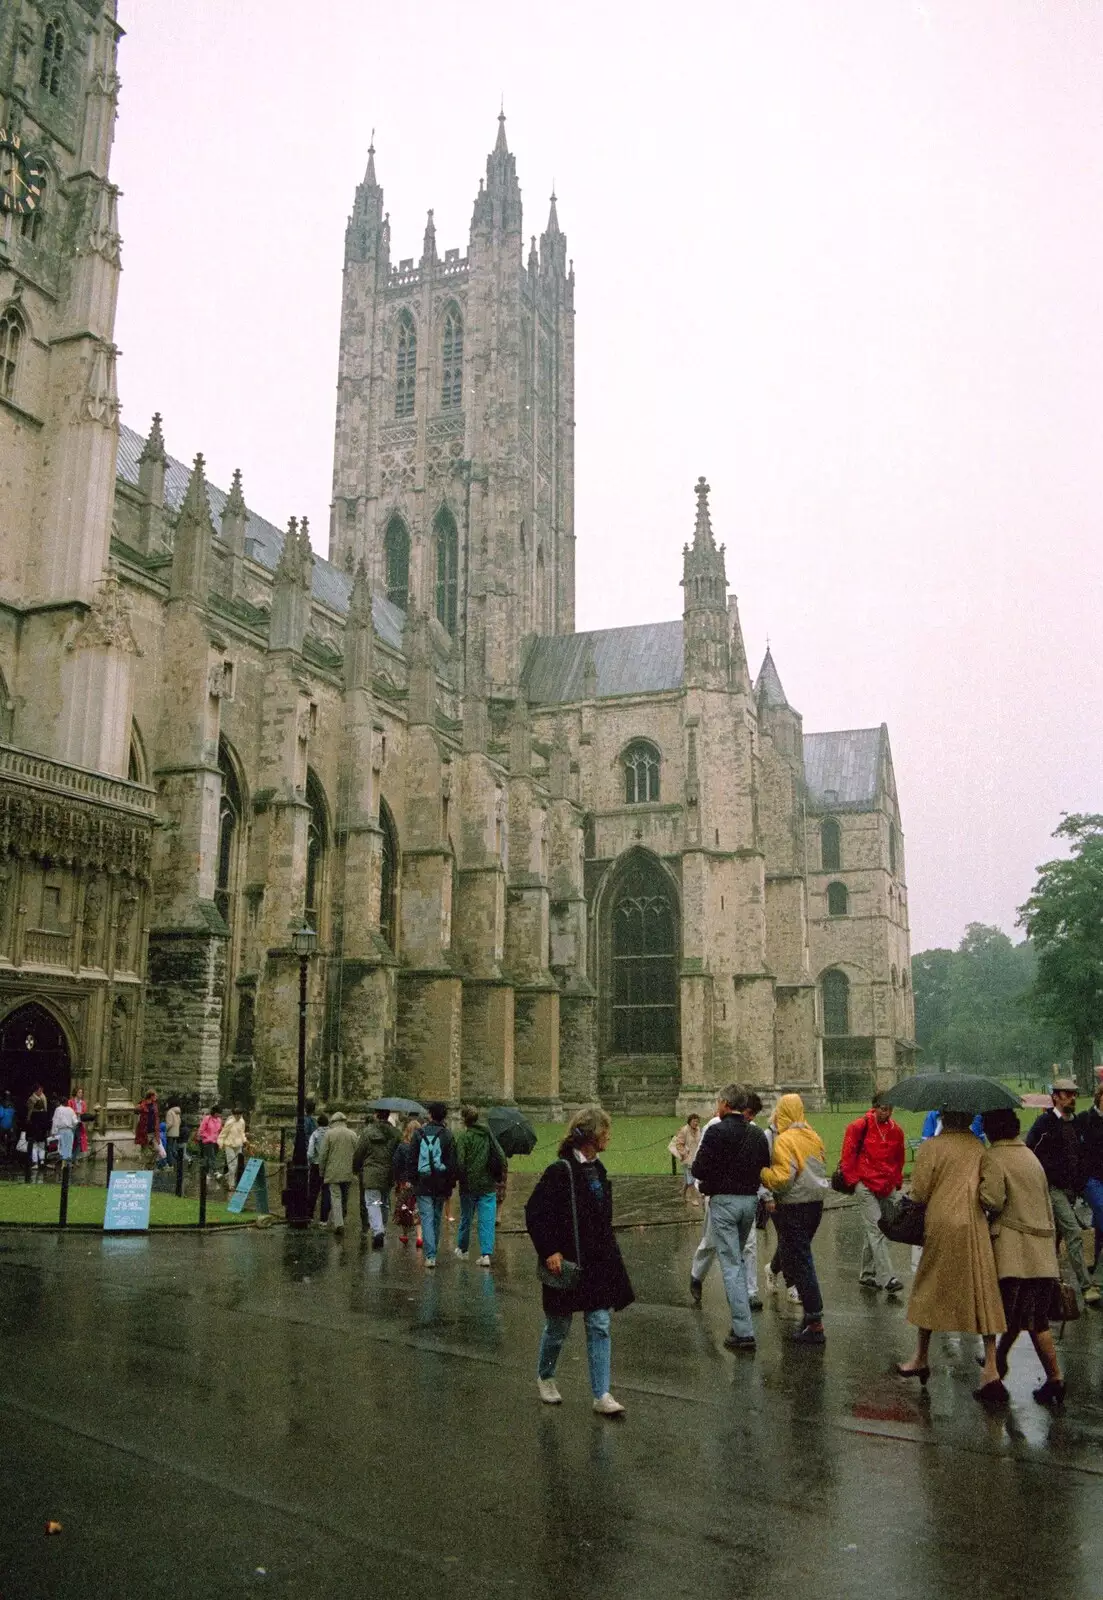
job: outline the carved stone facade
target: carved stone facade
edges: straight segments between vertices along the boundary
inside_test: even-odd
[[[92,1103],[105,1104],[110,1085],[238,1096],[281,1115],[293,1104],[299,967],[289,937],[306,920],[319,935],[309,979],[309,1075],[329,1100],[355,1103],[380,1090],[561,1108],[594,1097],[639,1110],[699,1104],[733,1074],[769,1089],[822,1085],[824,972],[844,968],[860,1057],[881,1078],[910,1055],[902,839],[886,736],[878,735],[874,780],[842,800],[823,776],[854,735],[804,735],[769,658],[753,684],[702,479],[684,564],[682,620],[581,635],[574,633],[573,385],[574,277],[553,199],[545,231],[524,250],[521,195],[502,120],[475,203],[467,250],[438,252],[431,214],[420,261],[393,262],[373,151],[347,227],[329,562],[314,556],[305,517],[280,530],[248,508],[240,473],[226,493],[167,454],[160,416],[144,439],[119,423],[112,335],[119,259],[116,199],[106,168],[117,87],[113,6],[68,1],[55,8],[72,45],[56,95],[33,71],[45,24],[33,0],[20,0],[0,24],[0,112],[55,174],[39,234],[6,217],[0,248],[0,315],[18,315],[23,338],[0,400],[0,1067],[5,1021],[45,1007]],[[854,917],[826,911],[817,828],[833,809],[841,816]]]

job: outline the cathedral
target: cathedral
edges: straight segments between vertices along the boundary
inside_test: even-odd
[[[291,934],[307,925],[317,937],[307,964],[308,1080],[326,1102],[355,1107],[379,1092],[523,1105],[544,1118],[598,1097],[610,1109],[669,1113],[704,1107],[727,1080],[819,1097],[888,1082],[914,1058],[904,845],[887,728],[806,733],[769,652],[752,678],[704,477],[686,491],[682,590],[672,620],[580,633],[575,630],[574,271],[553,198],[543,233],[526,241],[517,173],[501,116],[463,248],[439,249],[430,211],[420,258],[395,260],[372,149],[346,228],[328,560],[317,555],[306,515],[277,527],[251,507],[239,472],[225,490],[169,454],[159,415],[142,435],[121,423],[113,330],[121,260],[116,194],[109,163],[119,86],[114,0],[12,0],[0,17],[0,1090],[81,1091],[105,1129],[149,1086],[286,1117],[295,1095],[300,962]]]

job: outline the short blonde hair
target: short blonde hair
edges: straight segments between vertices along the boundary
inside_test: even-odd
[[[562,1153],[586,1144],[596,1143],[597,1137],[611,1128],[611,1117],[600,1105],[590,1105],[579,1109],[570,1120],[565,1137],[560,1148]]]

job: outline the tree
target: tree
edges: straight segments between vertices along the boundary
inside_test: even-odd
[[[1001,1076],[1033,1077],[1046,1069],[1060,1048],[1060,1037],[1051,1025],[1034,1019],[1029,1004],[1036,967],[1035,951],[1028,940],[1017,945],[999,928],[972,922],[956,951],[936,949],[916,954],[911,964],[916,1013],[916,1036],[927,1069],[946,1070],[948,1064]]]
[[[1071,1041],[1074,1074],[1083,1092],[1091,1091],[1095,1039],[1103,1033],[1103,814],[1066,814],[1052,836],[1069,844],[1070,856],[1040,865],[1033,893],[1019,910],[1019,917],[1037,951],[1037,969],[1032,994],[1035,1013],[1055,1023]]]
[[[923,1054],[928,1068],[937,1063],[939,1070],[946,1071],[948,1056],[948,1033],[950,1021],[950,997],[954,952],[948,949],[937,948],[917,954],[912,960],[912,983],[915,1013],[916,1042]]]

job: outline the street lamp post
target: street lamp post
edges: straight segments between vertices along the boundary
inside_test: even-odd
[[[291,1227],[306,1228],[310,1222],[309,1183],[305,1118],[306,1080],[307,996],[308,963],[317,945],[317,933],[306,924],[292,933],[291,945],[299,960],[299,1011],[296,1126],[292,1159],[283,1198],[286,1218]]]

